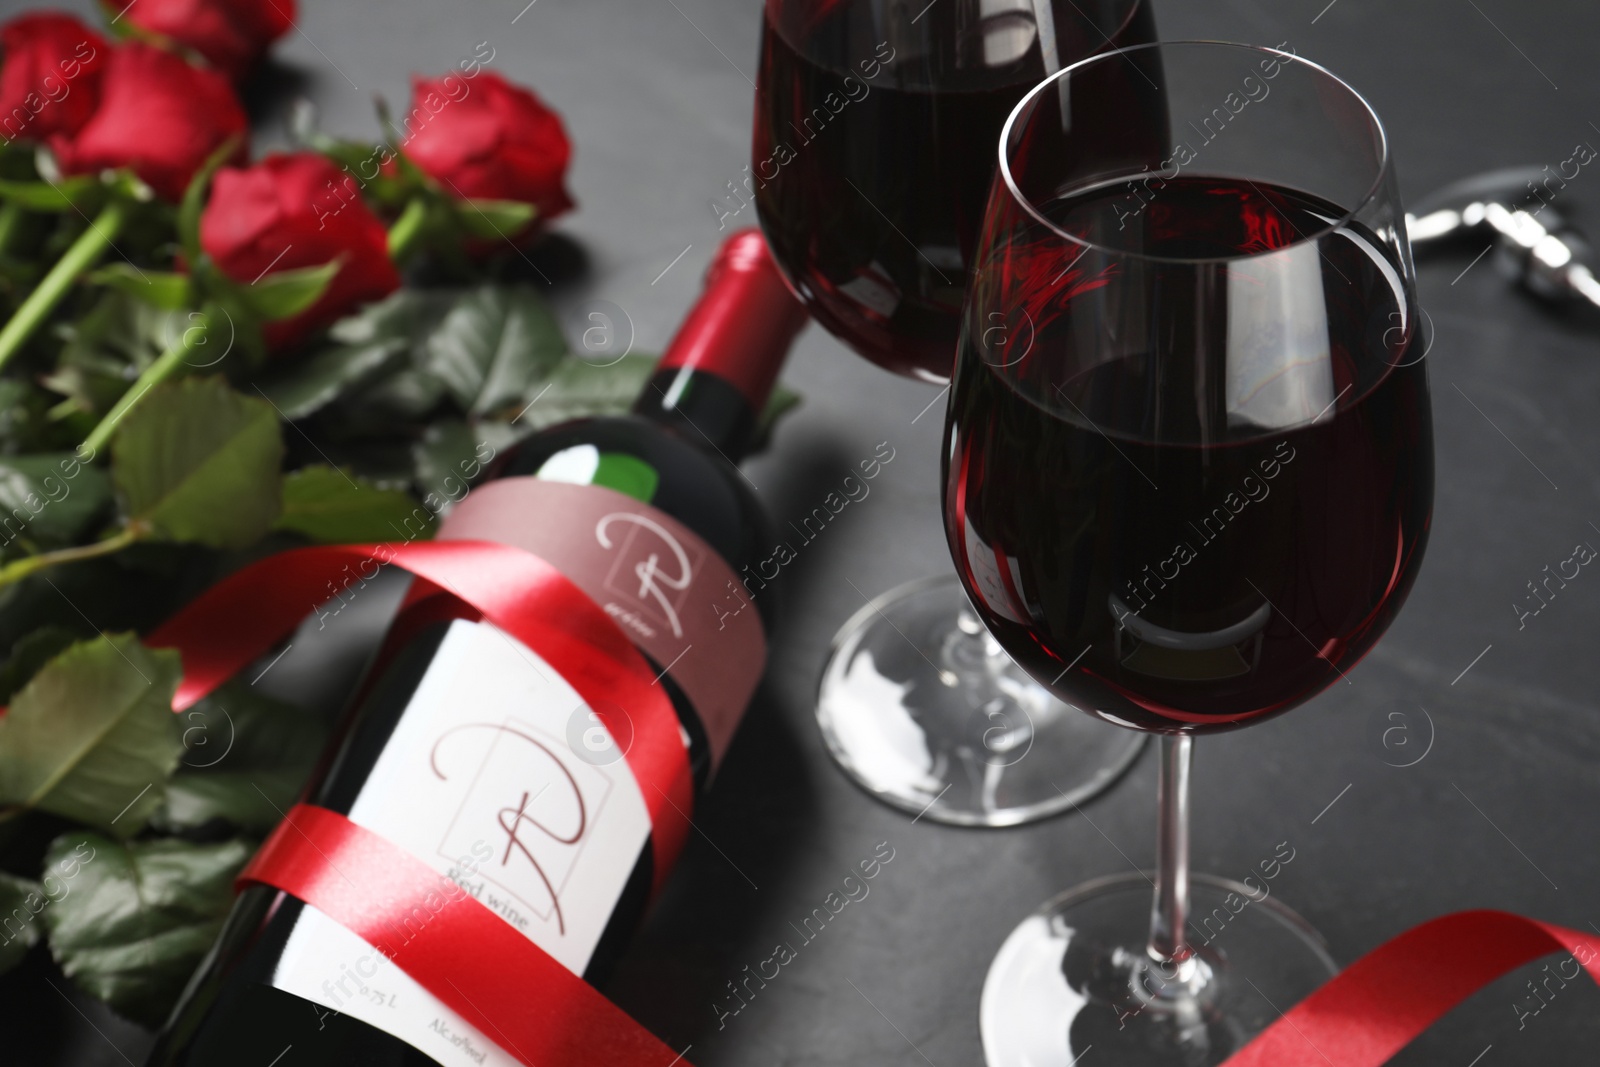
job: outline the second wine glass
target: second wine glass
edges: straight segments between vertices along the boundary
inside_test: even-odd
[[[1044,76],[1094,52],[1155,39],[1147,0],[766,0],[750,185],[773,256],[816,320],[863,356],[894,372],[941,384],[948,379],[959,333],[961,309],[994,164],[994,143],[1011,108]],[[832,756],[860,784],[880,799],[922,817],[959,825],[1011,825],[1054,814],[1108,787],[1137,756],[1143,738],[1106,729],[1075,714],[1017,667],[982,626],[954,579],[915,582],[872,599],[840,630],[821,681],[817,715]],[[1103,101],[1109,112],[1148,91],[1129,83]]]

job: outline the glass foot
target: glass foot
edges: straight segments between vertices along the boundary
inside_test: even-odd
[[[862,787],[885,803],[930,820],[963,826],[1011,826],[1054,815],[1105,790],[1134,762],[1147,737],[1106,724],[1058,700],[1012,662],[974,615],[957,581],[951,576],[909,583],[873,600],[845,624],[837,636],[820,685],[816,716],[834,759]]]
[[[987,972],[980,1008],[981,1038],[988,1067],[1069,1067],[1093,1047],[1096,1061],[1127,1067],[1211,1067],[1221,1062],[1338,971],[1319,935],[1306,922],[1271,896],[1271,882],[1255,878],[1253,887],[1203,875],[1192,875],[1188,937],[1199,953],[1184,964],[1162,967],[1147,954],[1153,877],[1135,873],[1096,880],[1064,893],[1028,918],[1010,934]]]

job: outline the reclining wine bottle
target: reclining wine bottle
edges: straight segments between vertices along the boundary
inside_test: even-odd
[[[756,566],[773,544],[757,499],[735,465],[759,432],[758,419],[805,312],[786,289],[758,232],[734,234],[718,253],[697,302],[628,416],[579,419],[541,431],[492,460],[487,479],[462,498],[440,526],[438,538],[491,540],[531,550],[567,576],[631,638],[672,698],[698,791],[705,786],[760,678],[770,602]],[[339,813],[403,848],[461,886],[574,973],[596,982],[614,961],[644,910],[655,874],[645,800],[617,743],[561,670],[454,600],[436,592],[407,598],[305,799]],[[245,890],[146,1063],[155,1067],[208,1067],[269,1060],[292,1045],[292,1067],[512,1066],[519,1062],[350,930],[290,895],[258,885]]]

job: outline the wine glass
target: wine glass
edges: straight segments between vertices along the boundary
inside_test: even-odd
[[[863,356],[894,372],[937,383],[947,382],[960,328],[962,302],[994,166],[993,146],[1010,109],[1045,75],[1096,51],[1155,39],[1147,0],[766,0],[752,162],[747,181],[774,258],[815,319]],[[960,825],[1010,825],[1053,814],[1107,788],[1136,757],[1144,738],[1103,728],[1073,713],[1015,666],[983,628],[953,578],[912,583],[873,599],[840,629],[821,682],[816,715],[832,755],[850,776],[875,796],[908,812]]]
[[[1023,668],[1062,699],[1120,726],[1161,735],[1157,871],[1098,880],[1057,897],[1014,930],[990,968],[982,995],[980,1022],[989,1067],[1066,1067],[1091,1046],[1104,1063],[1217,1064],[1334,971],[1321,939],[1271,891],[1295,844],[1266,840],[1241,883],[1188,873],[1188,783],[1192,737],[1261,721],[1340,683],[1389,625],[1414,582],[1430,527],[1433,475],[1431,420],[1411,256],[1386,137],[1370,105],[1321,66],[1271,49],[1216,43],[1163,43],[1088,58],[1044,81],[1016,107],[1004,129],[948,404],[944,498],[948,540],[960,577],[989,630]],[[1109,115],[1103,102],[1134,70],[1160,95],[1164,109],[1131,103]],[[1130,125],[1157,128],[1168,148],[1155,160],[1125,152]]]

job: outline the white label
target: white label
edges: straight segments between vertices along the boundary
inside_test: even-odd
[[[351,811],[348,818],[410,852],[459,884],[574,973],[582,975],[651,831],[647,809],[627,765],[579,694],[541,657],[491,624],[456,620],[451,626]],[[454,1013],[357,936],[308,905],[292,931],[273,981],[274,986],[387,1031],[447,1066],[518,1067],[518,1061]]]

